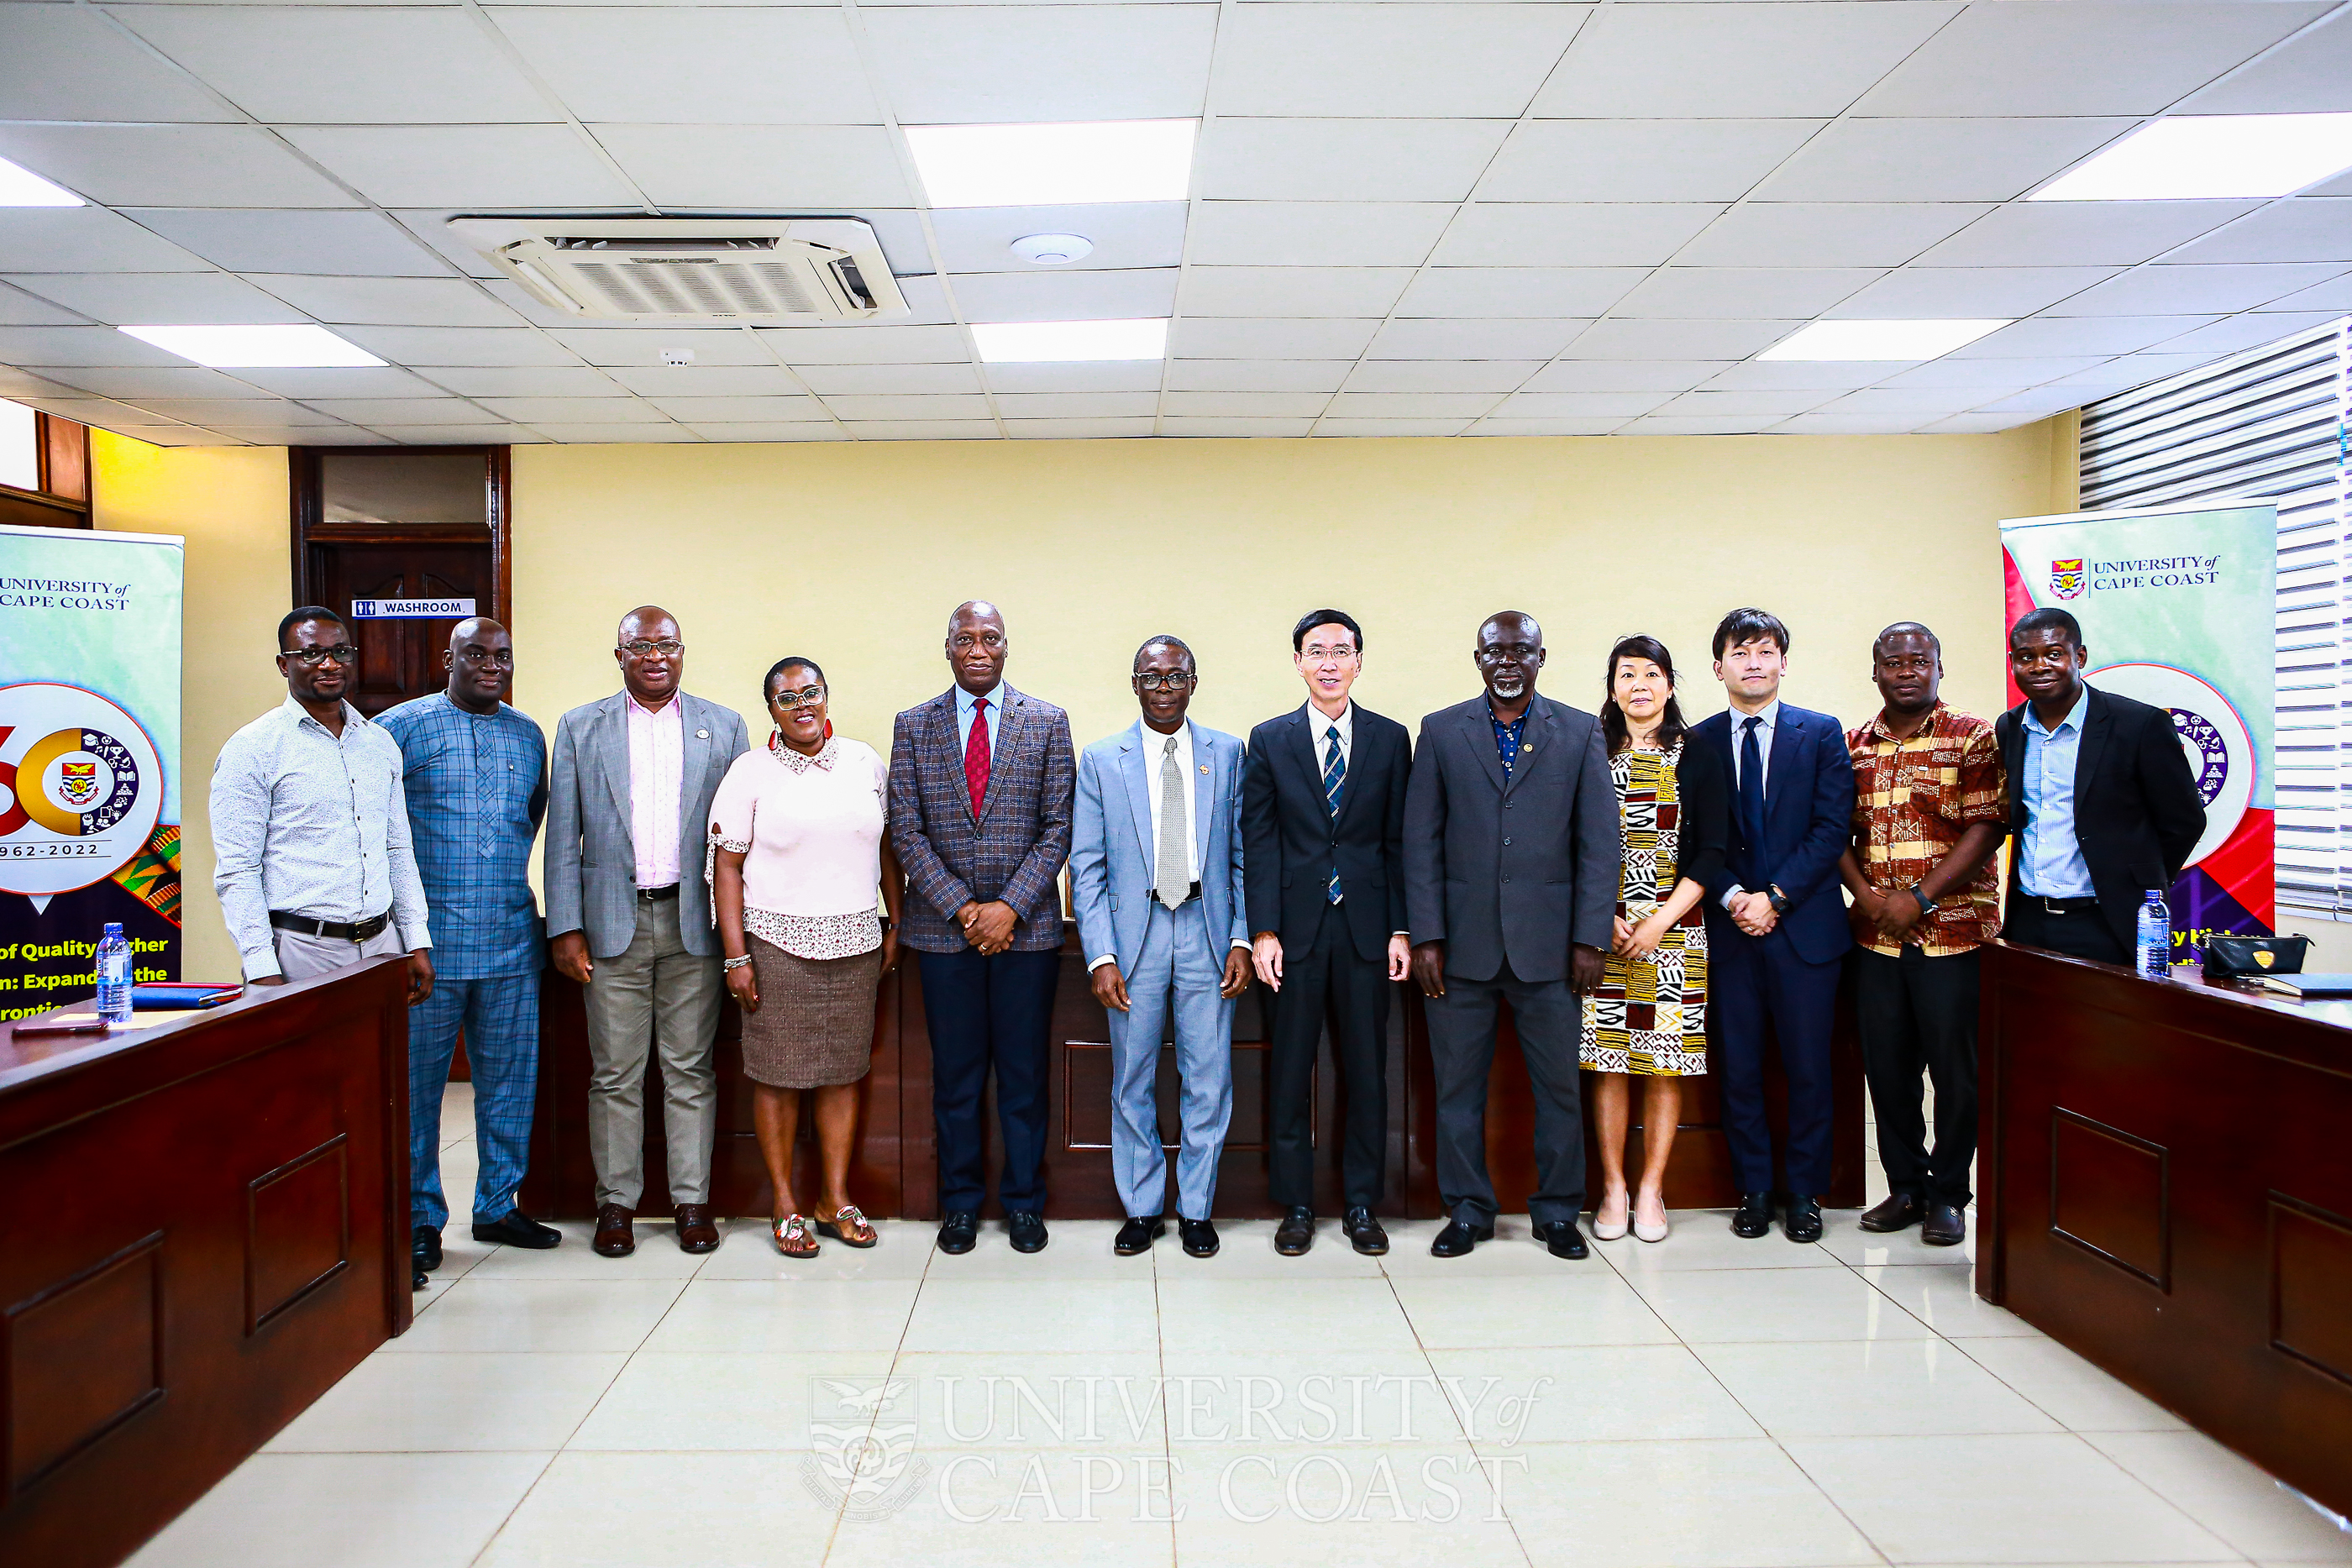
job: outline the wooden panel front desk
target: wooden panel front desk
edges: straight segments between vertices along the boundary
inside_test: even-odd
[[[0,1561],[49,1568],[117,1563],[301,1412],[375,1347],[409,1326],[405,965],[396,957],[109,1037],[25,1036],[0,1023],[0,1186],[14,1208],[0,1258]]]
[[[2197,980],[2147,981],[2129,970],[2002,944],[1990,950],[1983,977],[1978,1291],[2329,1508],[2352,1512],[2352,1005],[2278,1001]]]
[[[849,1176],[852,1197],[872,1215],[936,1218],[937,1174],[929,1050],[916,955],[884,982],[871,1071],[862,1086],[861,1137]],[[1119,1218],[1109,1154],[1109,1052],[1104,1010],[1093,998],[1073,924],[1066,932],[1050,1045],[1049,1218]],[[596,1188],[584,1131],[589,1062],[581,988],[549,969],[542,979],[541,1062],[530,1167],[520,1201],[531,1213],[576,1219],[594,1215]],[[1410,984],[1393,987],[1386,1058],[1389,1186],[1383,1213],[1429,1218],[1441,1211],[1434,1169],[1434,1095],[1420,995]],[[1278,1217],[1267,1192],[1267,1034],[1264,990],[1255,983],[1237,1003],[1234,1046],[1234,1105],[1214,1206],[1220,1218]],[[719,1114],[711,1200],[720,1215],[768,1215],[772,1198],[753,1134],[750,1086],[740,1071],[739,1013],[730,1000],[719,1030]],[[1531,1103],[1524,1061],[1507,1021],[1492,1074],[1487,1127],[1490,1166],[1503,1210],[1522,1213],[1534,1182]],[[1710,1077],[1689,1080],[1666,1190],[1670,1207],[1727,1207],[1738,1199]],[[1832,1207],[1864,1201],[1863,1081],[1848,1007],[1841,1003],[1833,1058],[1835,1093]],[[1327,1042],[1316,1077],[1317,1211],[1336,1217],[1341,1207],[1337,1154],[1343,1106]],[[646,1083],[646,1187],[639,1213],[660,1218],[670,1206],[664,1177],[657,1066]],[[1174,1148],[1178,1082],[1172,1044],[1162,1051],[1159,1101],[1163,1139]],[[793,1179],[805,1202],[815,1194],[815,1152],[805,1122]],[[1776,1068],[1766,1084],[1777,1126],[1783,1095]],[[1599,1193],[1598,1164],[1589,1159],[1589,1191]],[[1639,1161],[1638,1130],[1627,1159]]]

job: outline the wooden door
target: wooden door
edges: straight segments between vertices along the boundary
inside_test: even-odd
[[[396,539],[383,538],[380,530],[353,538],[349,525],[312,528],[309,541],[310,580],[320,595],[317,601],[349,615],[355,599],[462,598],[474,600],[478,613],[492,614],[493,553],[488,528],[446,524],[435,529],[404,529]],[[446,687],[448,678],[441,658],[458,617],[441,619],[355,619],[348,624],[361,653],[359,678],[350,699],[361,712],[372,716],[399,703]]]

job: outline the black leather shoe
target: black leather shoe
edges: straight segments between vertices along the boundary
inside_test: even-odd
[[[938,1250],[950,1255],[961,1255],[971,1252],[976,1244],[977,1217],[973,1211],[951,1211],[944,1217],[939,1229],[937,1241]]]
[[[1164,1215],[1146,1218],[1129,1217],[1125,1221],[1115,1238],[1114,1249],[1116,1254],[1123,1257],[1139,1255],[1149,1250],[1154,1239],[1163,1234],[1166,1227]]]
[[[412,1228],[412,1262],[416,1272],[423,1273],[439,1268],[443,1262],[443,1250],[440,1228],[433,1226],[419,1224]]]
[[[1768,1192],[1744,1194],[1731,1221],[1731,1228],[1734,1234],[1744,1239],[1761,1238],[1769,1233],[1774,1209],[1771,1195]]]
[[[1279,1255],[1286,1257],[1301,1256],[1310,1249],[1314,1238],[1315,1218],[1311,1207],[1293,1205],[1286,1211],[1275,1234],[1275,1249]]]
[[[535,1249],[552,1249],[562,1239],[561,1230],[530,1219],[519,1207],[494,1223],[473,1222],[471,1235],[476,1241]]]
[[[1220,1241],[1212,1218],[1194,1220],[1179,1217],[1178,1226],[1183,1251],[1190,1257],[1207,1258],[1216,1255],[1220,1247]]]
[[[412,1291],[423,1291],[429,1287],[430,1276],[420,1269],[413,1273],[412,1283]]]
[[[1389,1239],[1382,1227],[1368,1207],[1358,1206],[1348,1209],[1343,1216],[1342,1229],[1357,1253],[1368,1256],[1383,1256],[1389,1249]]]
[[[1966,1222],[1963,1210],[1952,1205],[1937,1203],[1928,1206],[1921,1228],[1921,1239],[1926,1245],[1942,1247],[1958,1245],[1966,1239]]]
[[[1790,1198],[1783,1216],[1783,1230],[1788,1240],[1799,1243],[1816,1243],[1822,1235],[1822,1213],[1818,1199],[1807,1195],[1800,1195]]]
[[[1875,1233],[1898,1232],[1921,1220],[1927,1212],[1920,1200],[1908,1193],[1894,1193],[1861,1215],[1857,1223],[1862,1230]]]
[[[1538,1225],[1534,1228],[1535,1236],[1545,1242],[1550,1254],[1558,1259],[1582,1260],[1589,1256],[1589,1247],[1575,1220],[1569,1218]]]
[[[1468,1255],[1478,1242],[1490,1240],[1494,1234],[1492,1226],[1472,1227],[1456,1218],[1448,1221],[1432,1241],[1431,1255],[1441,1258],[1452,1258]]]
[[[1047,1244],[1047,1230],[1041,1214],[1031,1212],[1015,1212],[1009,1217],[1010,1243],[1015,1251],[1026,1254],[1042,1250]]]

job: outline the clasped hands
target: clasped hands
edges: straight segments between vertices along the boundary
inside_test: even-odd
[[[956,918],[969,944],[982,956],[992,956],[1009,949],[1018,920],[1017,913],[1001,899],[987,902],[969,901],[957,911]]]
[[[1736,925],[1744,934],[1759,937],[1769,934],[1778,925],[1779,915],[1774,909],[1769,893],[1742,891],[1730,895],[1727,906]]]
[[[1911,890],[1886,893],[1868,888],[1857,894],[1847,914],[1856,938],[1866,942],[1876,936],[1900,946],[1913,941],[1915,929],[1924,916],[1924,909]]]

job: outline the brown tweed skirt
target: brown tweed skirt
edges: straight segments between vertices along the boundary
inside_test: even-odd
[[[760,993],[761,1009],[742,1018],[740,1047],[746,1076],[771,1086],[803,1089],[856,1082],[869,1072],[882,948],[848,957],[817,960],[798,957],[747,932]]]

